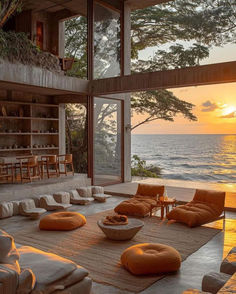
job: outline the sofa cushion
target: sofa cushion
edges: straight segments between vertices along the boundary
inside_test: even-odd
[[[85,205],[90,203],[90,202],[94,201],[94,198],[90,197],[81,197],[78,192],[77,190],[71,190],[70,192],[69,190],[70,196],[70,202],[73,204]]]
[[[10,264],[0,264],[0,285],[1,285],[0,289],[0,293],[9,294],[16,294],[16,291],[18,284],[19,271],[15,269],[14,265]]]
[[[81,187],[76,189],[81,197],[84,197],[89,198],[87,197],[92,197],[92,187]]]
[[[18,286],[16,294],[27,294],[32,293],[30,292],[34,289],[36,282],[36,278],[34,274],[31,269],[25,269],[20,273],[19,278]]]
[[[175,208],[169,212],[166,216],[169,220],[175,220],[186,224],[190,227],[198,226],[214,220],[218,215],[214,209],[206,203],[193,201],[185,205],[181,205]]]
[[[92,192],[93,196],[95,194],[104,194],[104,187],[98,186],[92,186]]]
[[[49,287],[57,281],[58,281],[57,285],[60,285],[60,280],[64,278],[68,278],[70,274],[79,268],[80,272],[79,277],[77,274],[77,280],[82,279],[89,273],[83,267],[78,267],[74,262],[51,253],[47,253],[45,252],[29,246],[23,246],[18,248],[20,255],[20,259],[19,261],[22,268],[27,268],[28,266],[32,270],[36,277],[36,290],[44,289]]]
[[[150,199],[146,199],[145,201],[141,201],[137,199],[133,198],[132,199],[126,200],[117,205],[114,210],[116,213],[121,214],[133,216],[139,216],[143,217],[149,214],[150,213],[152,204],[156,203],[154,200]]]
[[[13,237],[8,234],[2,230],[0,230],[0,264],[11,264],[13,265],[18,264],[19,256],[18,250],[16,248]]]
[[[0,205],[0,219],[9,217],[13,216],[13,203],[11,202],[1,202]]]
[[[59,191],[61,192],[57,192],[53,194],[53,196],[56,202],[65,204],[69,204],[70,202],[70,194],[67,192]]]
[[[163,196],[165,187],[162,185],[157,185],[145,184],[139,183],[138,188],[136,194],[144,197],[152,198],[156,199],[158,195],[161,196]]]

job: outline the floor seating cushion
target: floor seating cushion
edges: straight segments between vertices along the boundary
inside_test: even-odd
[[[125,215],[132,216],[144,217],[148,215],[150,213],[152,205],[156,205],[156,201],[151,199],[147,199],[144,201],[139,200],[134,198],[121,202],[120,204],[116,206],[114,210],[116,213]]]
[[[86,219],[82,214],[75,212],[56,212],[58,213],[53,213],[44,217],[40,220],[39,228],[42,230],[59,230],[63,231],[72,230],[82,226],[86,223]]]
[[[111,195],[107,194],[104,193],[104,187],[98,186],[92,186],[92,196],[96,201],[101,202],[106,202],[107,199],[111,197]]]
[[[206,292],[209,292],[215,294],[220,290],[231,277],[232,276],[224,273],[212,272],[210,272],[204,276],[202,280],[202,290]]]
[[[36,219],[40,217],[40,216],[46,212],[46,210],[42,208],[36,208],[35,203],[33,199],[24,199],[26,200],[22,200],[19,205],[19,213],[22,215],[30,217],[34,219]]]
[[[215,220],[215,219],[221,215],[224,210],[225,192],[214,191],[206,190],[196,190],[193,200],[185,205],[181,205],[175,208],[168,213],[166,217],[170,220],[175,220],[186,224],[190,227],[198,226]]]
[[[57,192],[53,194],[53,196],[56,202],[66,204],[70,204],[70,194],[67,192],[59,191],[61,192]]]
[[[143,243],[132,246],[128,248],[122,253],[121,258],[121,262],[124,267],[133,274],[136,275],[159,274],[177,271],[181,265],[181,257],[178,251],[172,247],[161,244]]]
[[[236,247],[233,247],[228,254],[224,259],[221,264],[220,271],[221,272],[232,275],[236,272]]]
[[[138,187],[137,191],[133,198],[124,201],[117,205],[114,210],[116,213],[121,214],[132,216],[138,216],[143,217],[147,215],[152,212],[151,211],[152,207],[157,204],[157,199],[158,195],[163,197],[164,191],[164,186],[155,185],[143,184],[139,184]]]
[[[39,200],[39,203],[40,207],[45,209],[49,211],[54,210],[59,210],[66,209],[72,206],[71,204],[67,204],[61,203],[56,202],[52,195],[42,195]]]
[[[71,190],[70,192],[69,190],[70,198],[70,203],[73,204],[86,205],[92,202],[93,200],[94,202],[94,198],[92,197],[81,197],[78,192],[77,190]]]
[[[0,203],[0,219],[1,219],[13,216],[14,208],[13,203],[9,202],[4,202],[6,201]]]

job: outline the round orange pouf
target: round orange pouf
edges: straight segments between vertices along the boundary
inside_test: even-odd
[[[39,228],[42,230],[61,230],[63,231],[72,230],[82,226],[87,223],[86,222],[86,218],[82,214],[74,212],[56,212],[58,213],[53,213],[44,217],[40,220]]]
[[[163,244],[141,243],[143,244],[138,244],[130,247],[125,250],[121,256],[121,262],[123,266],[133,274],[135,275],[158,274],[176,271],[180,268],[181,264],[181,257],[178,251],[172,247]]]

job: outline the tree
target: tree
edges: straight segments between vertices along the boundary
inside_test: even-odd
[[[175,0],[164,4],[133,11],[131,15],[131,28],[132,56],[133,60],[132,65],[132,72],[147,72],[167,69],[180,68],[190,66],[196,66],[200,64],[201,60],[209,56],[209,51],[212,46],[222,46],[229,43],[235,43],[236,39],[236,4],[235,0]],[[193,105],[175,97],[172,92],[165,90],[159,90],[132,94],[131,101],[132,111],[141,114],[148,114],[147,118],[142,122],[131,128],[133,129],[144,123],[158,119],[162,119],[172,121],[177,114],[183,114],[188,120],[196,120],[196,118],[192,113]],[[153,57],[147,60],[139,60],[139,51],[148,47],[165,45],[165,49],[159,48],[155,53]],[[82,26],[74,27],[75,31],[82,31]],[[76,49],[78,53],[82,47]]]
[[[7,20],[13,15],[15,11],[19,10],[21,6],[21,0],[0,0],[0,29],[1,29]]]
[[[170,121],[174,121],[174,117],[178,114],[182,114],[186,118],[193,121],[197,120],[196,116],[192,114],[191,109],[192,111],[193,104],[184,101],[179,99],[173,95],[173,93],[169,91],[164,89],[165,90],[151,91],[147,91],[133,94],[131,98],[131,107],[134,112],[138,114],[147,114],[147,117],[142,121],[131,127],[131,131],[132,130],[138,127],[143,124],[148,123],[160,119]]]

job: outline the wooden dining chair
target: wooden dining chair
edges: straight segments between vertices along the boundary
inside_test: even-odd
[[[3,179],[5,179],[7,183],[8,182],[9,178],[12,183],[13,183],[14,178],[13,165],[12,163],[5,163],[2,161],[0,161],[0,180]]]
[[[41,178],[38,161],[38,156],[30,156],[26,157],[21,157],[16,159],[20,161],[16,165],[16,167],[19,167],[20,171],[21,182],[23,182],[23,180],[30,180],[31,183],[33,179],[41,179]]]
[[[55,176],[59,177],[59,169],[58,164],[57,155],[44,155],[46,156],[41,156],[41,162],[42,166],[41,170],[41,174],[43,174],[44,168],[45,167],[46,167],[47,177],[49,178]]]
[[[73,157],[72,154],[62,154],[64,155],[59,155],[57,156],[58,158],[59,174],[65,174],[67,176],[68,173],[70,173],[72,173],[74,177]],[[68,167],[70,167],[71,170],[68,172],[67,168]],[[61,170],[61,166],[64,166],[64,170]]]

